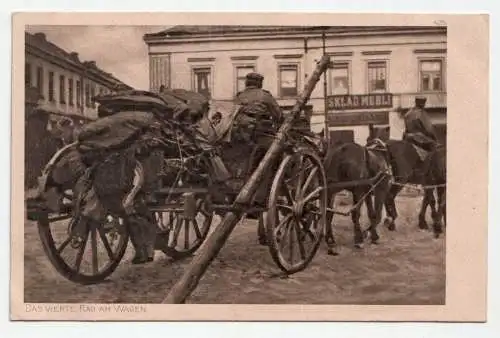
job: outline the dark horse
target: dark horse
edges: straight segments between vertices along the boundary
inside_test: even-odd
[[[395,177],[395,181],[389,195],[386,204],[386,210],[388,217],[384,220],[390,231],[396,230],[395,221],[397,214],[394,200],[405,184],[412,184],[434,186],[432,189],[424,189],[424,196],[419,214],[419,228],[424,229],[429,229],[425,218],[428,206],[431,208],[431,214],[435,225],[435,229],[440,233],[441,227],[439,221],[445,217],[445,208],[446,160],[446,147],[443,145],[438,145],[435,150],[429,156],[426,165],[425,173],[418,172],[418,169],[421,164],[416,150],[408,141],[394,140],[389,140],[389,127],[383,128],[375,128],[371,127],[367,143],[375,139],[380,139],[387,144],[386,150]],[[439,204],[436,207],[435,191],[438,197]]]
[[[354,241],[355,247],[360,248],[365,238],[369,235],[373,244],[377,244],[379,239],[377,227],[381,221],[383,205],[390,188],[390,180],[388,164],[383,154],[379,152],[377,148],[370,149],[355,143],[346,143],[328,147],[324,157],[324,163],[328,185],[328,207],[333,208],[336,194],[344,189],[352,193],[353,201],[353,206],[350,213],[354,228]],[[327,224],[325,232],[325,239],[329,248],[328,254],[337,254],[335,240],[333,234],[333,212],[328,212],[327,217]],[[366,205],[371,226],[363,232],[360,225],[360,209],[364,201]],[[352,181],[357,181],[353,184],[348,184]]]
[[[442,232],[442,219],[445,218],[446,198],[446,147],[438,144],[435,148],[422,163],[418,153],[414,146],[410,142],[403,140],[388,140],[386,145],[395,181],[390,190],[386,201],[385,206],[388,217],[385,222],[392,232],[396,229],[395,221],[398,216],[395,204],[395,198],[402,189],[405,184],[414,184],[424,186],[424,195],[422,207],[419,216],[419,226],[422,230],[428,228],[425,218],[427,206],[431,206],[431,211],[433,222],[433,229],[436,239]],[[437,192],[437,206],[433,191]]]

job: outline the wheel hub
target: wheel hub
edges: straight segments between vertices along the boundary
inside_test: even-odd
[[[304,205],[303,201],[295,201],[293,202],[292,211],[295,218],[300,219],[302,216],[304,212]]]

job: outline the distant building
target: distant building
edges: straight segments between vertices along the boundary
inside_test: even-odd
[[[312,130],[319,131],[325,127],[325,101],[327,105],[329,134],[333,140],[343,141],[353,140],[361,144],[365,144],[370,124],[375,128],[387,127],[397,114],[389,114],[399,108],[403,111],[413,106],[415,97],[419,95],[427,96],[427,108],[434,122],[444,136],[446,131],[446,59],[447,37],[446,28],[438,27],[349,27],[326,27],[326,53],[331,56],[332,63],[327,73],[327,89],[325,98],[322,78],[313,92],[307,108]],[[161,85],[194,90],[205,94],[215,101],[231,101],[237,92],[243,89],[245,74],[256,70],[265,76],[264,85],[276,98],[283,109],[290,110],[322,54],[322,39],[323,27],[291,26],[175,26],[161,32],[145,35],[144,40],[149,50],[150,90],[157,91]]]
[[[98,67],[94,61],[81,61],[76,52],[67,52],[56,45],[47,40],[45,34],[41,33],[30,34],[26,31],[25,36],[25,88],[33,87],[37,88],[43,97],[40,103],[44,110],[51,112],[56,116],[63,115],[78,119],[92,119],[97,117],[97,110],[93,97],[99,94],[114,92],[118,87],[132,89],[111,74],[104,71]]]
[[[59,148],[71,141],[74,129],[79,124],[97,117],[97,105],[93,99],[95,95],[113,92],[118,89],[131,89],[131,87],[123,83],[112,75],[98,68],[93,61],[82,62],[74,51],[69,53],[47,40],[43,33],[30,34],[26,31],[25,36],[25,173],[25,182],[26,188],[35,186],[42,169]],[[38,103],[38,110],[33,110],[29,107],[34,103]]]

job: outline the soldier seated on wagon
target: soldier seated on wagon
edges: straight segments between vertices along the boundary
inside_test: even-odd
[[[283,114],[279,105],[270,92],[262,88],[264,78],[260,73],[253,72],[246,75],[245,83],[245,89],[236,95],[236,104],[241,106],[241,112],[243,115],[238,119],[237,123],[242,126],[247,126],[254,129],[260,137],[265,134],[276,130],[283,121]]]

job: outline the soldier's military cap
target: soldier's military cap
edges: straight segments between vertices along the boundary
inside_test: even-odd
[[[251,72],[246,75],[246,79],[253,80],[261,81],[265,78],[262,75],[256,72]]]
[[[415,104],[417,105],[421,105],[426,103],[427,99],[426,97],[421,96],[417,96],[415,99]]]

